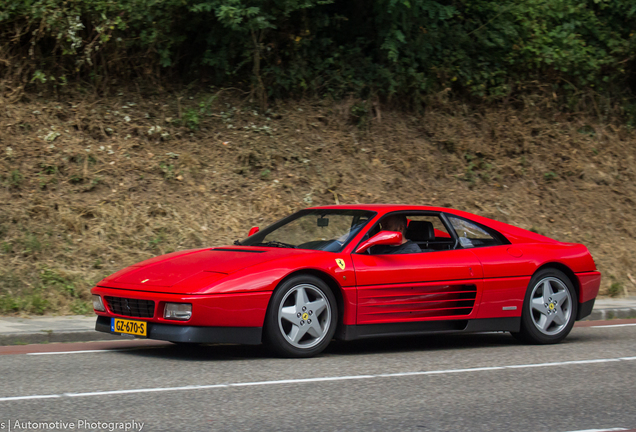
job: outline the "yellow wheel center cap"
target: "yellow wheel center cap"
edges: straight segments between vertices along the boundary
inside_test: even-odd
[[[307,313],[305,313],[302,315],[302,319],[304,320],[307,320],[309,316]]]
[[[549,309],[552,310],[554,309],[554,304],[550,303],[552,304],[549,304]]]

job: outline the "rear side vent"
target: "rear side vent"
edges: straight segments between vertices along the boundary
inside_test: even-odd
[[[472,311],[475,303],[476,295],[476,285],[453,285],[449,286],[435,287],[440,289],[429,292],[423,295],[421,302],[422,303],[421,310],[427,314],[426,316],[460,316],[469,315]]]
[[[358,292],[359,310],[358,315],[360,323],[369,323],[400,319],[413,320],[440,317],[464,317],[472,313],[475,303],[477,290],[475,285],[459,285],[409,286],[405,285],[400,287],[375,287],[363,289]]]

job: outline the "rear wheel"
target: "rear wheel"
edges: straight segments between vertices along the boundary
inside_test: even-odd
[[[298,275],[287,280],[274,291],[267,312],[265,324],[265,340],[268,346],[278,354],[287,357],[310,357],[318,354],[326,348],[335,333],[338,314],[337,305],[334,295],[326,284],[320,279],[311,275]]]
[[[568,277],[561,271],[554,269],[544,269],[535,274],[531,280],[524,300],[520,332],[512,335],[526,343],[543,344],[558,343],[568,335],[574,324],[577,312],[578,302],[574,286]]]

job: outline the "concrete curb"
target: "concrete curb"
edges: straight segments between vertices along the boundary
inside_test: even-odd
[[[582,320],[583,321],[609,320],[614,319],[623,319],[636,318],[636,308],[632,307],[625,308],[609,308],[605,309],[593,310],[591,314],[587,317]]]
[[[27,332],[0,334],[0,346],[52,343],[75,342],[101,341],[104,340],[121,340],[121,336],[113,335],[106,333],[94,331],[87,331],[81,330],[79,331],[49,331]]]

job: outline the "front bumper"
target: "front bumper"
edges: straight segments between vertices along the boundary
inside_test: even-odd
[[[232,343],[252,345],[260,344],[262,340],[262,327],[208,327],[162,324],[147,322],[148,334],[149,339],[163,340],[172,342],[195,343]],[[97,331],[114,334],[119,334],[111,332],[111,318],[104,316],[98,316],[95,328]]]
[[[149,291],[122,290],[97,286],[91,289],[91,293],[103,297],[110,296],[120,298],[154,301],[155,306],[151,317],[121,315],[114,311],[108,301],[104,300],[106,312],[94,311],[99,316],[114,317],[128,319],[135,319],[157,324],[200,327],[263,327],[266,312],[272,292],[256,292],[198,295],[161,293]],[[192,316],[187,322],[181,321],[168,320],[163,317],[166,303],[192,303]]]

